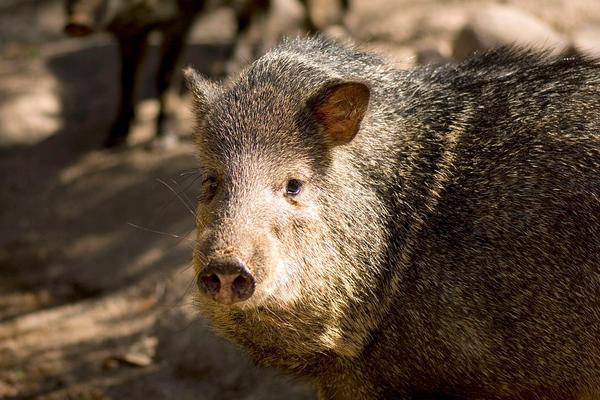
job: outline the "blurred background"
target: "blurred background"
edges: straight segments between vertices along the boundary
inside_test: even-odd
[[[353,40],[385,57],[401,69],[429,63],[458,62],[474,52],[505,44],[548,48],[553,54],[600,56],[600,2],[595,0],[523,0],[519,1],[413,0],[207,0],[0,0],[0,399],[314,399],[312,389],[272,371],[255,368],[240,351],[212,334],[207,323],[194,312],[190,295],[195,289],[190,261],[194,226],[192,217],[197,188],[189,95],[182,86],[179,70],[189,64],[211,79],[224,80],[285,36],[319,32],[337,40]]]

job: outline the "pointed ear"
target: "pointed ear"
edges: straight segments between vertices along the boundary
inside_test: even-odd
[[[184,71],[184,77],[188,88],[193,96],[194,111],[198,120],[201,120],[209,109],[210,105],[216,97],[220,91],[220,87],[216,83],[212,82],[205,78],[191,67],[187,67]]]
[[[370,89],[365,84],[358,82],[338,82],[325,86],[308,102],[309,110],[312,114],[318,123],[322,126],[330,141],[334,145],[342,145],[350,142],[357,134],[362,120],[368,107],[370,95]]]

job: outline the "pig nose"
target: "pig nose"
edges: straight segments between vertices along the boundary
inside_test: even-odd
[[[216,301],[227,305],[246,300],[251,297],[254,292],[255,286],[255,279],[243,262],[235,258],[228,258],[226,259],[217,259],[212,261],[203,269],[198,278],[198,285],[200,290],[211,297]]]

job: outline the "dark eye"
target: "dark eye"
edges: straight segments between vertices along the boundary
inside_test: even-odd
[[[302,181],[296,179],[292,179],[287,182],[286,189],[286,195],[291,196],[297,196],[301,191],[301,190],[303,183]]]
[[[202,196],[205,201],[210,201],[214,196],[216,192],[217,188],[217,181],[215,177],[207,177],[203,182],[203,196]]]

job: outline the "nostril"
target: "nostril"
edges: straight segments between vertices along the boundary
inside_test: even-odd
[[[234,287],[241,287],[246,285],[247,283],[247,279],[241,275],[234,279],[233,283]]]
[[[224,304],[231,304],[246,300],[252,296],[255,290],[256,283],[254,278],[244,263],[234,258],[214,259],[202,270],[198,278],[197,283],[200,290],[209,297],[218,302]]]
[[[221,283],[218,275],[213,273],[209,275],[200,276],[200,285],[201,289],[204,289],[207,293],[214,294],[218,293],[221,287]]]
[[[249,298],[253,294],[255,286],[255,282],[251,275],[245,274],[241,274],[234,279],[232,283],[232,289],[236,295],[239,300],[245,300]]]

